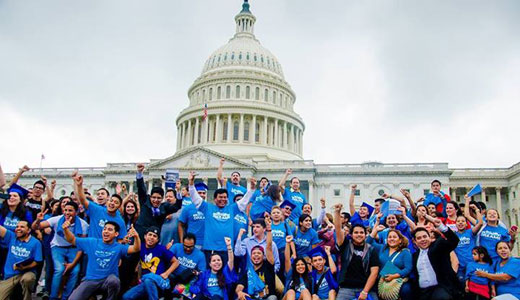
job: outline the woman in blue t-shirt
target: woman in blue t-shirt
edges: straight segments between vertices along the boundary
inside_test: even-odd
[[[286,281],[283,300],[296,300],[300,299],[305,300],[312,300],[311,292],[313,291],[313,281],[310,272],[310,263],[307,263],[305,259],[301,257],[297,257],[294,252],[294,260],[291,265],[291,253],[290,246],[293,242],[293,236],[286,236],[286,242],[285,255]]]
[[[231,246],[231,239],[226,237],[225,242],[227,249],[228,257],[228,261],[227,265],[223,266],[223,261],[219,254],[215,253],[211,254],[209,260],[209,268],[200,274],[196,282],[190,286],[190,292],[195,295],[195,299],[229,300],[229,292],[232,291],[232,285],[238,281],[238,277],[233,270],[234,265],[233,264],[234,259],[233,250]]]
[[[296,255],[300,257],[307,256],[307,253],[315,247],[320,241],[317,233],[312,227],[312,217],[306,214],[302,214],[299,218],[299,225],[294,236],[294,242],[296,250]]]
[[[500,258],[499,262],[495,266],[495,275],[488,272],[479,270],[475,271],[475,275],[492,280],[495,284],[497,297],[493,298],[498,300],[503,299],[520,299],[520,259],[511,256],[511,247],[509,243],[503,241],[496,243],[496,252]]]
[[[495,263],[499,259],[499,255],[495,251],[497,243],[501,241],[510,242],[511,237],[507,229],[499,224],[499,219],[500,219],[498,211],[495,209],[488,209],[486,212],[486,222],[481,230],[478,235],[478,245],[485,247],[488,252]]]

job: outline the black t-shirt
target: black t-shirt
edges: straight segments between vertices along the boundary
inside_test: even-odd
[[[26,203],[25,204],[26,208],[31,212],[33,219],[34,220],[35,220],[38,213],[41,212],[41,211],[43,200],[39,201],[32,199],[28,199]]]
[[[274,265],[269,263],[269,261],[265,260],[259,269],[255,271],[266,286],[266,292],[265,296],[275,295],[276,290],[275,275],[276,277],[275,269]],[[247,278],[247,274],[244,272],[239,281],[239,283],[245,287],[243,291],[247,293],[247,289],[248,285],[247,283],[248,279]]]
[[[379,260],[377,254],[372,247],[366,255],[370,255],[368,272],[365,272],[363,265],[362,258],[364,246],[358,246],[354,245],[354,252],[351,260],[347,268],[346,274],[345,278],[341,281],[340,286],[344,288],[364,288],[370,274],[370,268],[375,266],[379,266]]]

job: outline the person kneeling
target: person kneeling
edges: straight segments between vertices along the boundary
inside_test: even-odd
[[[116,299],[119,292],[120,286],[118,267],[119,260],[122,256],[139,252],[141,243],[139,236],[132,226],[128,233],[129,237],[134,237],[134,244],[131,246],[121,244],[116,241],[120,229],[117,223],[110,221],[105,223],[102,234],[102,239],[90,238],[77,238],[69,229],[71,219],[67,219],[62,225],[66,240],[71,244],[81,250],[86,254],[88,259],[86,275],[82,282],[72,293],[69,300],[83,300],[99,293],[107,294],[106,300],[112,300]]]

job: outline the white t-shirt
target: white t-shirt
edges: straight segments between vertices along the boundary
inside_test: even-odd
[[[46,220],[54,230],[54,236],[51,242],[51,248],[56,246],[65,247],[71,246],[72,245],[68,242],[67,242],[65,238],[59,235],[57,230],[58,228],[59,220],[64,216],[62,215],[58,215],[60,216],[55,216],[50,218]],[[82,228],[82,229],[85,234],[85,236],[88,232],[89,224],[80,218],[79,218]],[[74,222],[69,228],[70,231],[74,233],[76,224]]]

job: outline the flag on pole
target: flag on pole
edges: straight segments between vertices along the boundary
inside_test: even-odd
[[[44,160],[45,159],[45,155],[43,154],[41,154],[41,160]]]
[[[468,197],[472,197],[473,196],[481,193],[482,192],[482,188],[480,184],[475,185],[470,191],[469,191],[467,195]]]
[[[205,121],[208,115],[208,108],[207,104],[204,104],[203,113],[202,120]]]

